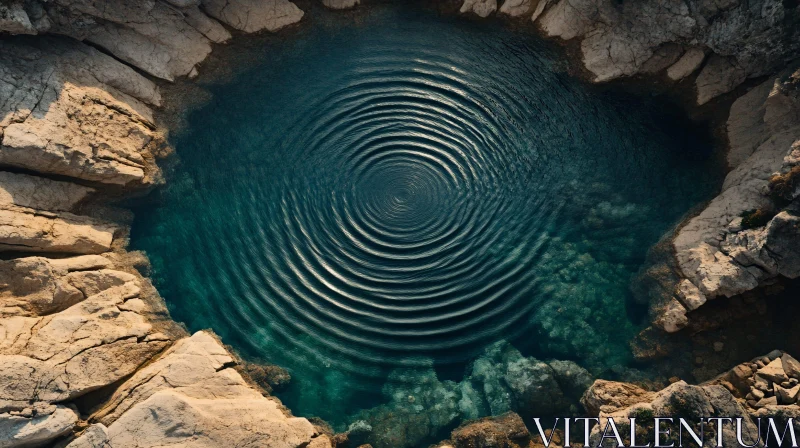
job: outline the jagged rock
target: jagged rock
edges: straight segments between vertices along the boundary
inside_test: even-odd
[[[796,250],[797,218],[790,212],[778,213],[764,228],[744,229],[730,224],[751,210],[767,210],[774,206],[768,195],[769,180],[775,172],[780,172],[787,163],[787,158],[800,131],[800,103],[790,87],[783,86],[792,82],[788,71],[775,80],[765,82],[737,100],[731,111],[749,110],[749,113],[738,118],[730,117],[728,126],[735,155],[730,160],[737,164],[725,179],[722,192],[698,215],[681,228],[673,241],[678,263],[683,275],[709,299],[721,296],[731,297],[753,289],[778,275],[794,278],[800,273]],[[780,253],[779,257],[771,252],[775,247]]]
[[[687,50],[675,63],[667,68],[667,76],[672,80],[677,81],[686,78],[697,70],[705,59],[705,52],[701,49],[694,47]]]
[[[697,104],[701,105],[720,95],[731,91],[746,80],[747,74],[743,68],[733,59],[716,55],[712,55],[707,63],[701,71],[696,81],[697,95]]]
[[[770,381],[780,383],[788,379],[783,369],[781,359],[775,359],[768,364],[757,371],[756,375],[766,379]]]
[[[489,417],[474,421],[468,421],[452,431],[450,440],[439,444],[440,448],[449,445],[456,448],[527,448],[532,446],[532,438],[522,419],[518,414],[511,412],[495,417]]]
[[[471,12],[480,17],[484,18],[495,12],[497,9],[497,0],[464,0],[460,10],[461,13]]]
[[[710,2],[702,0],[650,0],[635,2],[616,2],[612,0],[560,0],[546,10],[537,21],[547,36],[557,36],[565,40],[580,38],[584,66],[594,75],[594,81],[598,82],[654,71],[655,67],[664,68],[662,63],[675,57],[678,53],[670,49],[669,58],[656,55],[668,45],[692,46],[680,60],[670,67],[668,76],[673,79],[682,79],[696,70],[702,64],[707,47],[713,54],[697,79],[698,103],[702,104],[714,97],[732,90],[746,79],[761,76],[778,68],[800,48],[797,38],[799,32],[796,24],[800,18],[795,8],[784,6],[779,0],[763,0],[754,5],[744,1]]]
[[[660,315],[655,322],[655,324],[669,333],[677,332],[688,325],[689,321],[686,314],[687,312],[686,308],[674,298],[669,301]]]
[[[331,447],[324,439],[314,442],[316,433],[309,420],[287,416],[276,399],[265,397],[248,385],[232,366],[236,362],[218,341],[205,332],[198,332],[190,337],[178,341],[160,358],[137,372],[120,387],[96,417],[106,427],[104,445],[110,447],[151,447],[169,445],[194,446],[239,446],[256,444],[267,447],[306,446]],[[76,447],[88,446],[83,438],[89,437],[96,438],[102,427],[95,432],[86,434],[72,443]]]
[[[512,17],[517,17],[532,13],[535,4],[534,0],[505,0],[501,6],[498,12],[508,15]]]
[[[0,250],[11,250],[36,252],[101,253],[110,249],[116,227],[111,224],[67,212],[90,193],[92,189],[65,182],[54,181],[32,176],[0,172]]]
[[[0,32],[6,32],[12,34],[36,34],[35,28],[33,27],[21,1],[13,1],[6,3],[0,4]]]
[[[703,293],[692,283],[689,280],[683,279],[678,286],[677,294],[683,304],[688,311],[692,311],[697,309],[705,303],[707,299]]]
[[[58,313],[40,317],[10,317],[0,320],[0,408],[8,410],[24,409],[36,401],[50,403],[70,400],[91,391],[113,383],[130,374],[166,345],[166,337],[157,333],[138,311],[131,310],[130,303],[138,300],[139,289],[132,280],[120,286],[112,286]]]
[[[726,388],[716,384],[697,386],[689,385],[683,381],[679,381],[656,393],[642,393],[623,395],[624,403],[616,394],[595,394],[590,406],[585,407],[591,416],[598,415],[601,423],[593,428],[591,434],[592,446],[598,446],[602,432],[605,427],[607,418],[613,417],[623,437],[629,435],[630,419],[634,417],[647,421],[653,417],[681,417],[691,420],[710,417],[742,417],[742,432],[745,440],[755,440],[758,435],[758,428],[753,422],[747,412]],[[722,439],[724,446],[733,446],[736,442],[736,429],[729,425],[723,427]],[[615,383],[622,393],[636,386],[623,383]],[[715,430],[707,428],[706,440],[715,440],[716,436]],[[607,386],[602,384],[597,387],[601,389]]]
[[[25,3],[37,33],[51,33],[67,35],[79,40],[84,40],[104,48],[118,58],[154,76],[169,80],[190,73],[211,51],[211,42],[221,42],[229,38],[229,34],[218,24],[198,10],[197,2],[187,1],[138,0],[109,5],[88,0],[58,0],[52,1],[30,0]]]
[[[327,7],[333,9],[347,9],[352,8],[360,4],[360,0],[322,0],[322,3]]]
[[[157,170],[150,155],[151,145],[157,144],[151,110],[141,101],[160,104],[160,97],[154,84],[124,65],[86,45],[55,38],[40,38],[35,46],[0,40],[0,96],[9,99],[0,104],[0,163],[40,172],[117,185],[150,183]]]
[[[581,403],[590,415],[598,415],[601,413],[611,413],[630,406],[637,403],[642,403],[652,400],[654,394],[632,384],[602,380],[596,380],[586,392],[582,398]]]
[[[14,413],[0,412],[0,446],[6,447],[27,446],[41,446],[70,432],[78,421],[79,417],[77,411],[72,407],[60,405],[52,405],[48,406],[38,406],[34,416],[29,407],[26,412]]]
[[[787,353],[784,353],[781,357],[782,367],[785,373],[791,378],[800,379],[800,362]]]
[[[759,408],[767,406],[775,406],[778,404],[778,400],[776,396],[772,396],[770,397],[765,397],[760,400],[756,403],[754,407]]]
[[[652,55],[639,69],[639,73],[650,74],[658,73],[676,64],[684,53],[684,50],[682,45],[671,43],[665,43],[654,50]]]
[[[584,394],[594,382],[594,378],[589,372],[572,361],[562,360],[554,360],[547,363],[552,368],[556,381],[566,397],[572,402],[577,403]]]
[[[110,267],[110,263],[105,257],[94,255],[60,259],[49,259],[41,257],[29,257],[0,261],[0,281],[3,285],[0,295],[0,317],[21,316],[32,317],[49,315],[66,309],[92,295],[114,286],[119,286],[133,280],[133,275],[104,268]]]
[[[274,32],[286,26],[300,21],[305,13],[294,4],[287,0],[202,0],[203,8],[211,16],[237,29],[250,33],[265,30]]]
[[[779,404],[784,405],[792,404],[796,402],[797,395],[800,390],[800,385],[797,385],[789,389],[787,389],[778,385],[774,385],[774,392]]]
[[[93,424],[83,432],[80,437],[70,443],[66,448],[107,448],[108,434],[108,430],[106,426],[102,424]]]

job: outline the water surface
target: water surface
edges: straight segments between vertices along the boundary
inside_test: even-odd
[[[246,68],[229,80],[205,83],[211,99],[188,114],[186,127],[171,137],[179,161],[168,173],[168,183],[136,212],[132,247],[146,250],[153,264],[153,279],[175,318],[194,330],[212,328],[247,358],[267,360],[290,369],[294,385],[281,397],[297,415],[318,415],[340,424],[357,410],[380,403],[380,387],[391,369],[434,362],[442,372],[457,372],[487,344],[505,338],[529,356],[574,360],[597,373],[630,363],[628,343],[640,328],[629,308],[631,279],[644,262],[645,254],[691,207],[711,197],[719,179],[711,175],[710,140],[664,101],[588,86],[566,75],[556,61],[564,56],[529,33],[513,32],[498,24],[443,17],[408,6],[380,7],[354,21],[348,16],[321,16],[289,38],[268,40]]]

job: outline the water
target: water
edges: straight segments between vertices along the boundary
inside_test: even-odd
[[[564,56],[531,34],[511,31],[501,25],[438,16],[411,6],[379,6],[354,21],[351,16],[317,12],[310,25],[288,37],[267,39],[246,67],[229,80],[204,82],[211,99],[187,114],[186,127],[171,137],[179,161],[168,173],[167,185],[137,209],[131,246],[149,253],[155,282],[175,318],[194,330],[211,328],[247,358],[266,360],[290,369],[294,383],[281,397],[297,415],[318,415],[342,425],[355,411],[381,403],[380,389],[391,369],[435,363],[441,375],[460,376],[465,364],[488,344],[505,338],[529,356],[575,360],[596,373],[630,363],[629,341],[641,327],[630,307],[629,285],[651,247],[692,207],[712,196],[720,178],[706,174],[715,171],[709,139],[664,101],[589,86],[567,76],[556,61]]]

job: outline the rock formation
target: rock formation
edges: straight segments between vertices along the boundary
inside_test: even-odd
[[[289,416],[278,401],[248,383],[235,368],[238,362],[216,339],[203,331],[190,337],[166,319],[161,300],[132,266],[137,257],[124,251],[128,223],[95,205],[105,195],[117,195],[152,185],[161,178],[154,159],[164,144],[155,124],[151,108],[162,105],[158,86],[140,72],[168,80],[197,73],[197,67],[211,51],[211,44],[227,41],[232,36],[223,24],[245,32],[274,31],[300,19],[304,13],[287,0],[253,1],[144,0],[110,4],[81,0],[29,1],[0,4],[0,31],[12,34],[49,34],[38,37],[0,37],[0,165],[20,172],[0,170],[0,251],[5,252],[0,268],[0,446],[36,446],[68,443],[72,447],[189,446],[253,445],[277,447],[332,446],[307,419]],[[92,424],[76,438],[87,422]]]
[[[637,424],[652,424],[653,417],[682,417],[697,423],[699,418],[718,417],[742,418],[742,438],[748,445],[759,439],[759,427],[755,424],[758,418],[772,417],[776,419],[781,432],[789,417],[800,416],[800,406],[797,402],[800,389],[800,363],[787,353],[775,351],[767,355],[739,365],[709,382],[695,386],[679,380],[659,392],[649,392],[631,384],[597,380],[584,395],[582,402],[588,414],[599,418],[599,424],[592,429],[593,447],[597,443],[608,418],[613,417],[622,435],[628,440],[630,418],[637,418]],[[738,446],[735,426],[722,424],[722,437],[724,446]],[[705,426],[705,440],[715,440],[720,427]],[[762,437],[766,434],[767,427],[762,427]],[[795,430],[800,429],[800,424],[795,423]],[[648,443],[644,439],[636,443]]]
[[[580,41],[582,62],[596,83],[627,76],[666,74],[667,81],[693,80],[698,104],[703,104],[738,87],[748,79],[771,75],[768,79],[737,99],[730,109],[727,130],[730,147],[728,162],[731,169],[718,196],[697,216],[687,221],[676,234],[673,245],[681,278],[672,296],[653,304],[654,324],[668,332],[677,332],[689,324],[690,313],[711,299],[735,296],[773,282],[778,277],[793,279],[800,275],[800,258],[798,254],[800,207],[796,200],[800,193],[800,105],[800,70],[784,69],[786,62],[800,55],[800,8],[774,0],[711,2],[700,0],[647,0],[643,2],[604,0],[506,0],[500,5],[499,12],[515,17],[530,17],[546,36]],[[465,0],[460,10],[486,17],[497,9],[495,2]]]
[[[678,232],[673,243],[679,267],[685,279],[678,286],[674,298],[664,309],[658,324],[669,332],[677,331],[688,324],[687,313],[718,297],[731,297],[769,283],[778,277],[793,279],[800,276],[800,205],[796,200],[800,193],[797,189],[797,167],[800,162],[800,103],[796,88],[800,71],[787,70],[776,78],[770,78],[741,97],[733,104],[727,126],[730,149],[727,160],[733,169],[726,178],[720,194],[698,215],[687,222]]]
[[[472,364],[461,382],[439,381],[432,368],[421,372],[407,369],[400,369],[393,372],[383,391],[387,404],[362,412],[359,417],[368,423],[372,430],[371,441],[375,448],[391,448],[414,447],[433,439],[440,433],[464,420],[513,412],[527,416],[576,415],[580,412],[575,406],[582,394],[592,383],[593,378],[587,371],[571,361],[540,361],[534,358],[524,357],[507,342],[499,342],[489,347]]]

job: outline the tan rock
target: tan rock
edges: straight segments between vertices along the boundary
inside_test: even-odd
[[[316,440],[314,427],[306,419],[290,417],[282,412],[279,401],[264,396],[249,386],[232,367],[234,361],[221,344],[205,332],[199,332],[177,342],[159,359],[137,372],[116,391],[107,405],[96,417],[108,427],[106,444],[110,447],[149,447],[171,445],[198,447],[239,446],[255,443],[265,447],[306,446],[312,442],[325,447],[324,439]],[[83,437],[74,442],[76,447],[84,446]]]
[[[782,367],[785,373],[791,378],[800,379],[800,362],[786,352],[781,357]]]
[[[115,226],[88,218],[64,212],[57,214],[48,214],[32,209],[12,206],[0,209],[0,251],[49,252],[84,254],[93,254],[105,252],[110,249],[114,234]]]
[[[766,365],[757,371],[756,375],[768,380],[772,382],[780,383],[787,380],[788,378],[785,372],[784,372],[781,360],[777,358]]]
[[[79,419],[78,414],[73,408],[61,405],[54,405],[43,408],[38,408],[35,415],[25,415],[6,413],[0,413],[0,446],[6,447],[27,446],[42,446],[48,442],[70,433]]]
[[[778,400],[778,404],[783,405],[794,404],[797,399],[798,392],[800,392],[800,385],[797,385],[791,388],[785,388],[778,385],[774,385],[774,393]]]
[[[655,394],[647,391],[637,386],[626,383],[602,380],[596,380],[583,396],[581,402],[587,412],[591,415],[597,415],[601,413],[610,413],[627,407],[637,403],[641,403],[651,401]]]
[[[85,393],[113,383],[130,374],[166,345],[166,338],[154,332],[151,324],[147,323],[142,315],[121,309],[125,302],[138,297],[139,289],[132,280],[120,286],[112,286],[58,313],[41,317],[10,317],[0,320],[0,409],[15,410],[23,409],[34,402],[54,403],[73,399]]]
[[[697,78],[696,82],[697,96],[697,104],[701,105],[722,94],[730,92],[745,81],[746,77],[746,73],[744,69],[738,65],[734,59],[716,55],[712,55],[709,59],[708,63],[704,66]]]
[[[70,211],[80,202],[84,200],[87,196],[95,191],[93,188],[86,187],[67,182],[56,181],[35,176],[0,171],[0,207],[11,205],[49,211]]]
[[[675,299],[673,298],[667,304],[659,317],[654,323],[669,333],[677,332],[688,325],[687,311],[685,307]]]
[[[10,98],[0,106],[0,163],[44,173],[61,175],[97,182],[120,185],[151,182],[148,177],[158,172],[149,155],[149,146],[155,143],[152,114],[149,108],[131,94],[157,105],[161,101],[155,86],[128,67],[85,45],[60,39],[42,39],[37,47],[0,41],[0,96]]]
[[[666,73],[670,79],[677,81],[687,77],[696,71],[702,64],[706,56],[704,51],[696,47],[692,47],[685,52],[673,65],[669,66]]]
[[[678,286],[677,294],[682,303],[686,308],[687,310],[692,311],[697,309],[705,303],[707,299],[703,293],[692,283],[689,280],[683,279]]]
[[[202,0],[204,10],[211,16],[232,27],[250,33],[265,30],[274,32],[286,26],[300,21],[305,13],[289,0]]]
[[[497,0],[464,0],[460,10],[461,13],[471,12],[480,17],[484,18],[497,11]]]
[[[500,13],[508,15],[512,17],[517,17],[531,14],[537,2],[533,0],[504,0],[499,10]]]
[[[29,257],[0,261],[0,284],[4,285],[0,291],[0,317],[21,316],[31,317],[42,316],[64,310],[86,298],[87,287],[80,281],[85,272],[74,272],[110,267],[110,262],[97,254],[54,260],[41,257]],[[109,287],[124,284],[130,275],[123,272],[104,270],[119,280],[104,283]],[[102,291],[94,286],[93,294]],[[77,285],[73,283],[73,279],[78,280]]]

